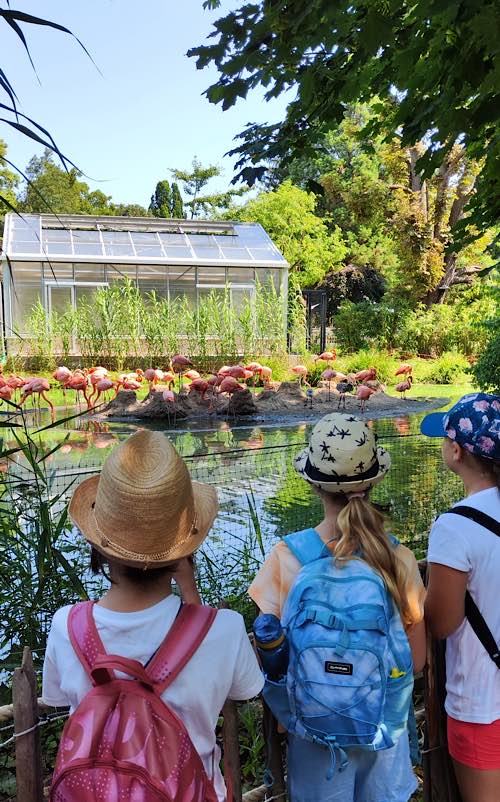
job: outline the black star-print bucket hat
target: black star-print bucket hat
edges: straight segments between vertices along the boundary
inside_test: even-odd
[[[308,445],[294,460],[294,467],[305,480],[321,489],[334,493],[366,491],[381,481],[389,470],[391,463],[390,454],[377,444],[376,436],[363,420],[347,414],[333,413],[325,416],[314,427]]]

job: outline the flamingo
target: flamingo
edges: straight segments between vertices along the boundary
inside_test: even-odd
[[[373,367],[368,369],[362,370],[354,374],[355,381],[364,382],[368,380],[372,380],[376,379],[377,375],[376,368]]]
[[[219,392],[224,393],[231,395],[235,392],[238,392],[245,389],[235,378],[230,376],[225,376],[219,386]]]
[[[188,370],[184,375],[185,377],[191,381],[191,382],[196,380],[201,379],[201,375],[198,371],[194,370]]]
[[[335,360],[337,355],[335,349],[331,350],[333,351],[325,351],[323,352],[319,355],[315,357],[315,361],[321,360],[326,362],[328,363]]]
[[[271,379],[272,374],[272,370],[270,367],[266,366],[262,366],[261,368],[260,375],[265,387],[269,387]]]
[[[412,365],[407,363],[404,363],[399,366],[395,373],[395,376],[402,375],[411,375],[412,371]]]
[[[22,388],[26,384],[26,380],[21,377],[16,375],[11,375],[7,381],[7,385],[11,390],[15,397],[16,392]]]
[[[246,378],[247,374],[246,368],[241,365],[234,365],[236,366],[231,366],[226,375],[236,379],[242,379]]]
[[[192,367],[193,364],[189,358],[183,355],[177,354],[172,357],[170,364],[173,371],[177,373],[179,372],[183,372],[185,368]]]
[[[106,377],[103,377],[96,382],[95,387],[97,393],[95,399],[92,404],[93,407],[97,404],[101,394],[105,393],[109,390],[114,389],[115,391],[115,398],[117,394],[118,389],[114,382],[110,379]]]
[[[9,384],[6,384],[0,387],[0,400],[10,401],[12,396],[12,389],[7,385]]]
[[[50,399],[46,396],[46,392],[51,389],[48,379],[36,377],[28,380],[23,387],[20,402],[21,406],[25,402],[29,395],[39,394],[37,395],[45,400],[50,408],[52,421],[55,419],[55,411],[54,406]]]
[[[406,398],[406,392],[410,390],[412,386],[412,377],[411,373],[407,375],[406,380],[399,383],[395,385],[395,390],[401,394],[401,399]]]
[[[87,410],[91,408],[90,400],[87,394],[88,382],[87,377],[80,371],[75,371],[73,375],[68,380],[64,385],[65,390],[66,389],[74,390],[76,392],[77,406],[80,405],[79,395],[82,390],[87,406]]]
[[[307,367],[303,365],[295,365],[291,370],[299,377],[298,380],[300,386],[303,381],[307,384],[305,378],[308,372]]]
[[[361,384],[358,388],[356,395],[357,398],[360,402],[360,411],[363,412],[365,411],[366,404],[371,395],[375,393],[376,390],[365,385]]]
[[[149,384],[149,391],[151,392],[155,384],[156,384],[163,379],[163,371],[158,370],[151,368],[147,368],[144,372],[143,376]]]
[[[210,386],[207,381],[201,378],[195,378],[191,383],[188,391],[190,395],[193,392],[200,393],[202,401],[205,397],[205,395]]]
[[[328,382],[328,402],[331,398],[331,380],[337,377],[337,372],[334,370],[329,368],[321,373],[321,378]]]

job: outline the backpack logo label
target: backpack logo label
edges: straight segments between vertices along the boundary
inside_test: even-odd
[[[349,675],[353,675],[353,664],[349,663],[336,662],[330,661],[325,661],[325,672],[334,674]]]

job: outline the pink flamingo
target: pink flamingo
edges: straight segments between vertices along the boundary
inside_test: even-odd
[[[325,351],[323,352],[319,355],[315,357],[315,361],[321,360],[327,362],[327,363],[335,360],[337,355],[335,349],[331,350],[333,351]]]
[[[271,379],[272,374],[272,370],[270,367],[266,366],[262,366],[261,368],[260,375],[265,387],[269,387]]]
[[[219,393],[226,393],[231,396],[234,392],[238,392],[245,389],[235,378],[230,376],[226,376],[222,381],[219,387]]]
[[[173,408],[174,420],[175,425],[176,413],[175,400],[175,396],[172,390],[168,389],[163,391],[162,396],[163,400],[167,403],[167,415],[169,424],[170,426],[170,409]]]
[[[21,406],[25,402],[29,395],[37,395],[45,400],[50,408],[52,421],[55,419],[55,411],[54,406],[50,399],[47,397],[46,392],[50,390],[50,385],[48,379],[36,377],[29,379],[23,387],[20,402]]]
[[[154,386],[160,382],[164,380],[164,375],[163,371],[158,369],[149,368],[144,371],[143,376],[149,384],[149,392],[151,392]]]
[[[207,381],[201,378],[195,378],[191,383],[188,390],[189,394],[195,392],[201,395],[201,399],[204,400],[206,393],[210,386]]]
[[[117,395],[118,389],[114,382],[110,378],[103,377],[96,382],[95,387],[97,393],[95,399],[92,403],[92,406],[95,406],[98,402],[101,394],[106,393],[110,390],[114,388],[115,392],[114,398]]]
[[[398,368],[395,373],[395,376],[402,375],[411,375],[412,373],[412,365],[407,363],[402,363]]]
[[[363,412],[365,411],[366,404],[371,395],[375,393],[376,390],[365,385],[361,384],[358,388],[356,395],[357,398],[360,402],[360,411]]]
[[[192,382],[192,381],[196,380],[201,379],[201,375],[198,371],[194,370],[188,370],[188,371],[184,373],[184,376]]]
[[[91,408],[90,400],[87,394],[87,389],[89,385],[87,377],[80,371],[75,371],[73,375],[68,380],[64,385],[65,389],[76,391],[76,403],[77,407],[80,406],[80,392],[82,392],[87,405],[87,409]]]
[[[7,381],[7,385],[11,390],[14,396],[16,395],[17,391],[21,389],[26,383],[26,380],[21,377],[16,375],[11,375]]]
[[[328,401],[332,400],[331,399],[331,381],[338,376],[335,370],[329,368],[321,373],[321,378],[328,382]]]
[[[377,373],[376,368],[373,367],[368,369],[362,370],[354,374],[355,381],[364,382],[368,380],[373,380],[377,378]]]
[[[295,365],[291,370],[299,377],[298,380],[300,386],[303,382],[307,385],[306,378],[308,371],[307,367],[303,365]]]
[[[226,375],[227,375],[236,379],[244,379],[247,374],[246,369],[241,365],[230,366],[229,372],[228,370]]]
[[[13,390],[7,385],[9,384],[6,384],[0,387],[0,400],[9,401],[11,400]]]
[[[406,392],[410,390],[412,386],[412,376],[410,372],[407,377],[405,381],[400,382],[395,385],[395,390],[401,394],[401,399],[406,398]]]

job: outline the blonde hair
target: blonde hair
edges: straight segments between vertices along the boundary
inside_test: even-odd
[[[336,525],[340,536],[334,547],[333,552],[336,560],[345,561],[358,557],[368,563],[382,578],[400,613],[404,625],[408,626],[412,621],[411,615],[406,593],[406,579],[403,566],[396,556],[395,551],[386,532],[384,515],[365,497],[357,496],[346,500],[345,494],[331,494],[321,491],[320,495],[345,504],[337,515]]]

